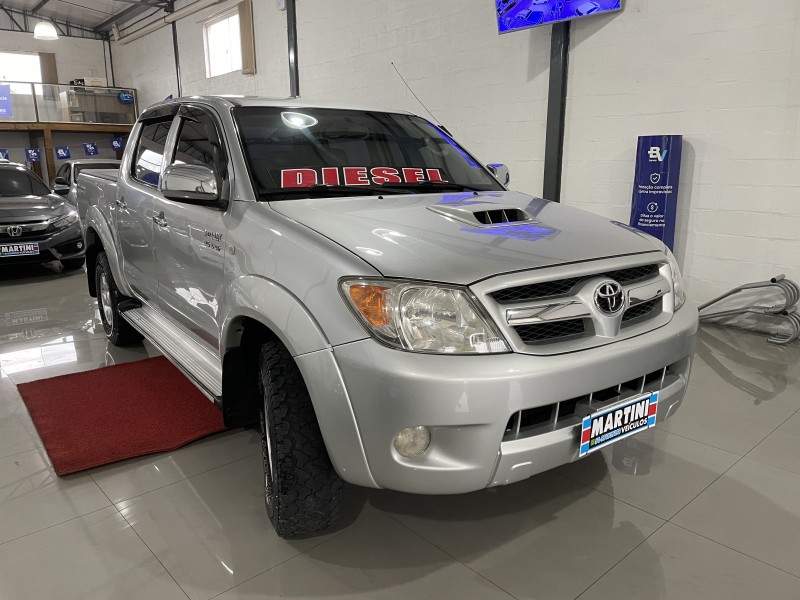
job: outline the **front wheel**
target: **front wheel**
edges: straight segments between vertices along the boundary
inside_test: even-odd
[[[119,310],[119,304],[122,295],[117,287],[105,252],[100,251],[97,256],[96,262],[95,279],[98,305],[102,324],[108,340],[115,346],[129,346],[142,340],[142,335],[127,322],[123,319]]]
[[[279,341],[270,341],[261,346],[259,384],[263,401],[260,412],[260,422],[265,482],[265,498],[267,513],[278,535],[288,539],[306,537],[322,533],[336,523],[340,516],[342,499],[342,482],[330,461],[320,430],[310,397],[298,367],[286,348]]]

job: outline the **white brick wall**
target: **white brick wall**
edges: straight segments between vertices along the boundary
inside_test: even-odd
[[[289,92],[287,54],[286,13],[277,10],[275,2],[255,0],[253,4],[257,73],[248,77],[237,72],[206,79],[205,55],[202,19],[237,4],[231,1],[216,5],[177,21],[177,35],[181,68],[182,95],[221,94],[256,95],[287,98]],[[138,88],[140,111],[172,94],[178,96],[171,28],[167,26],[127,45],[113,43],[115,73],[119,81]],[[191,3],[185,0],[175,4],[178,9]]]
[[[409,110],[427,116],[391,67],[393,61],[418,96],[455,137],[484,162],[506,162],[511,170],[513,188],[541,195],[550,35],[548,27],[498,36],[494,4],[489,0],[407,0],[398,3],[381,0],[304,0],[298,3],[298,33],[302,96],[334,102],[359,102]]]
[[[137,92],[138,107],[140,111],[152,104],[165,98],[170,94],[177,95],[177,87],[171,30],[168,26],[125,45],[112,42],[114,69],[117,85],[135,88]]]
[[[104,62],[103,41],[80,38],[61,37],[55,41],[47,41],[35,40],[31,33],[8,31],[0,31],[0,51],[14,51],[34,53],[41,52],[51,52],[56,54],[56,65],[60,83],[67,83],[71,80],[88,76],[106,77],[106,66]],[[108,80],[110,86],[110,68]]]
[[[622,13],[575,22],[572,32],[562,201],[626,222],[629,217],[637,135],[681,133],[685,136],[676,249],[693,300],[704,301],[746,281],[763,280],[782,272],[800,282],[800,32],[800,4],[795,0],[773,0],[766,5],[745,0],[718,0],[699,3],[693,0],[628,0]]]

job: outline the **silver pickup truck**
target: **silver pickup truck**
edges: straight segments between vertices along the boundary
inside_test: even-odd
[[[89,292],[97,298],[108,339],[118,345],[137,343],[144,335],[178,366],[220,408],[229,427],[261,423],[267,513],[281,537],[311,536],[333,525],[340,512],[343,479],[357,485],[426,494],[462,493],[515,482],[576,459],[670,417],[684,399],[695,342],[698,312],[687,303],[677,263],[663,243],[617,222],[507,189],[508,171],[503,165],[484,166],[441,127],[415,115],[260,99],[194,97],[158,104],[144,111],[133,130],[118,173],[81,174],[78,203],[85,212]]]

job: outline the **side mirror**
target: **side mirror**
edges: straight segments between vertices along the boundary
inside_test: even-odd
[[[56,185],[64,185],[68,186],[69,182],[63,177],[60,177],[60,176],[55,178],[54,183]]]
[[[204,204],[217,204],[220,200],[220,195],[218,178],[211,168],[204,165],[175,164],[167,167],[161,177],[161,191],[164,197],[172,200]]]
[[[65,196],[69,194],[70,190],[70,185],[60,184],[57,177],[53,190],[53,192],[61,196]]]
[[[505,164],[497,163],[491,163],[486,166],[495,177],[502,185],[507,186],[510,182],[510,173],[508,168]]]

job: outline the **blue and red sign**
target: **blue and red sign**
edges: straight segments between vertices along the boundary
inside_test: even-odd
[[[583,418],[579,451],[579,458],[588,454],[617,441],[654,426],[656,421],[659,392],[655,391],[633,398],[628,401],[589,415]]]
[[[9,159],[8,149],[4,148],[0,148],[0,159],[10,160]]]
[[[125,143],[122,137],[111,138],[111,146],[113,150],[118,151],[124,150],[125,146]]]
[[[100,154],[96,143],[93,142],[83,143],[84,152],[88,156],[94,156]]]
[[[56,158],[59,160],[66,160],[71,158],[71,154],[68,146],[61,146],[54,148]]]
[[[638,141],[636,167],[630,225],[659,239],[673,250],[682,148],[682,135],[661,135],[659,136],[640,136]]]
[[[25,148],[26,162],[41,162],[41,148]]]

